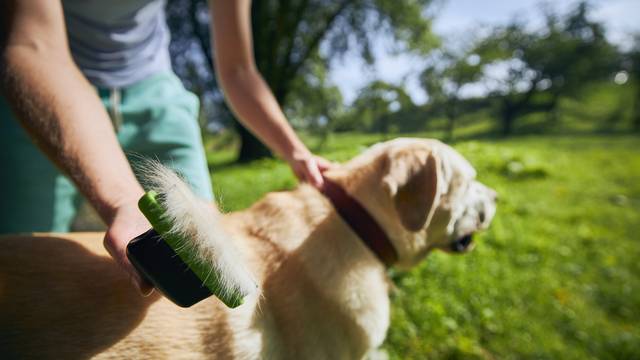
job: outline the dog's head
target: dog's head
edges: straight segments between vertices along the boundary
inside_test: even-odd
[[[465,252],[473,248],[472,237],[475,232],[487,228],[496,212],[496,192],[475,180],[476,172],[466,159],[450,147],[436,140],[402,138],[375,145],[342,167],[338,174],[344,187],[363,204],[385,230],[399,255],[398,266],[407,267],[414,265],[433,249],[439,249],[449,252]]]

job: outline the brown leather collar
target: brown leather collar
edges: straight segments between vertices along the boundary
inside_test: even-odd
[[[398,259],[397,253],[386,233],[382,228],[363,206],[358,201],[352,197],[338,184],[324,177],[324,183],[321,192],[329,199],[340,216],[350,227],[373,253],[388,267],[392,266]]]

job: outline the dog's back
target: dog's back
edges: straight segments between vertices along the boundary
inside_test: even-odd
[[[202,334],[192,331],[199,326],[211,326],[215,312],[207,310],[213,305],[208,300],[189,310],[179,308],[157,294],[144,298],[137,294],[125,275],[107,254],[102,245],[103,234],[97,233],[80,234],[48,235],[0,237],[0,245],[4,249],[0,254],[0,353],[3,359],[42,358],[68,359],[93,357],[106,351],[115,356],[129,354],[143,355],[149,358],[173,358],[177,354],[188,356],[203,352]],[[210,318],[199,317],[201,313],[209,313]]]

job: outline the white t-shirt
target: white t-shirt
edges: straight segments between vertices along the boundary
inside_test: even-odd
[[[96,86],[106,88],[117,88],[127,86],[157,73],[171,69],[171,64],[168,47],[170,39],[170,34],[165,19],[165,0],[62,0],[70,48],[75,62],[90,82]]]

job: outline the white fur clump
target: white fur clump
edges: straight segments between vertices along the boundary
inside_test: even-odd
[[[218,276],[223,292],[230,293],[239,292],[245,296],[252,295],[257,292],[257,285],[250,273],[244,266],[243,261],[233,243],[233,238],[222,229],[219,219],[220,214],[214,203],[209,203],[195,196],[188,185],[173,171],[157,161],[147,160],[135,167],[139,170],[144,185],[147,190],[155,190],[158,194],[157,199],[166,211],[164,215],[172,225],[171,232],[183,240],[182,246],[186,247],[187,253],[193,256],[192,260],[203,264],[210,269],[209,277],[215,272]]]

